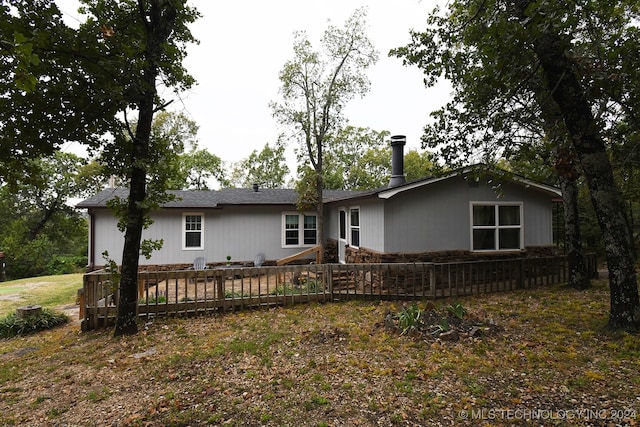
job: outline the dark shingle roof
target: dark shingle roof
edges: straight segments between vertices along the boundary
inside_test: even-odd
[[[162,207],[169,208],[214,208],[224,205],[295,205],[297,198],[297,192],[292,189],[260,189],[256,192],[252,189],[236,188],[229,188],[218,190],[181,190],[168,192],[176,196],[176,200],[165,203]],[[89,208],[106,207],[108,201],[116,197],[124,199],[128,196],[128,190],[120,188],[115,189],[109,188],[77,204],[77,208]],[[324,196],[325,202],[358,194],[358,192],[335,190],[324,190]]]

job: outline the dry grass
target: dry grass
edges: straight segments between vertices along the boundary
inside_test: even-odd
[[[399,311],[400,303],[352,302],[247,312],[193,319],[157,319],[135,336],[115,339],[109,330],[80,333],[78,323],[30,337],[0,341],[0,425],[109,425],[132,426],[269,425],[275,426],[464,425],[475,426],[516,425],[637,425],[640,406],[640,337],[636,334],[606,331],[608,292],[603,282],[584,292],[554,287],[436,302],[441,305],[461,302],[471,315],[498,324],[499,334],[453,342],[428,341],[392,332],[382,326],[387,311]]]

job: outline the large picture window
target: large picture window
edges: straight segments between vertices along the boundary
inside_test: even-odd
[[[317,244],[317,216],[314,214],[288,213],[283,213],[283,246],[312,246]]]
[[[203,236],[204,228],[204,213],[183,213],[183,249],[188,250],[200,250],[204,249],[204,240]]]
[[[474,251],[518,250],[523,249],[522,240],[522,204],[496,204],[474,203],[472,206],[472,247]]]

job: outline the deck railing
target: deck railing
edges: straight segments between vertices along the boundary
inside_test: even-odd
[[[154,271],[141,271],[138,277],[138,315],[145,319],[169,315],[195,315],[210,312],[222,312],[269,306],[283,306],[300,303],[336,301],[348,299],[387,299],[404,300],[468,295],[512,290],[565,282],[568,278],[566,257],[518,258],[483,261],[436,263],[331,264],[252,267],[224,266],[204,270]],[[80,316],[84,331],[112,324],[116,317],[119,291],[117,281],[113,274],[103,271],[85,274],[81,302]],[[590,272],[596,274],[595,256],[589,256],[588,261]]]

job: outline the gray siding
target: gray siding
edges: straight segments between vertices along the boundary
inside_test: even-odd
[[[324,216],[324,235],[326,239],[332,239],[337,240],[339,235],[339,218],[338,209],[337,205],[329,205],[325,206],[323,214]]]
[[[471,185],[460,176],[413,190],[400,193],[385,202],[384,244],[384,252],[412,252],[446,250],[471,250],[470,215],[470,202],[523,202],[524,246],[552,245],[552,205],[550,196],[536,191],[526,189],[519,185],[511,184],[503,185],[497,192],[486,184]]]
[[[293,248],[282,248],[282,212],[295,211],[278,206],[261,206],[257,208],[232,206],[221,209],[197,210],[166,209],[152,215],[154,221],[151,227],[143,232],[143,238],[164,239],[163,248],[159,251],[154,251],[150,260],[140,257],[140,264],[155,264],[190,263],[198,256],[205,257],[208,262],[225,262],[227,254],[232,257],[232,262],[252,262],[257,253],[263,252],[268,260],[274,260],[294,254],[304,249],[299,247]],[[95,210],[95,265],[104,264],[101,254],[104,250],[108,250],[111,258],[120,264],[124,237],[117,229],[115,219],[109,210]],[[182,245],[182,216],[184,212],[204,212],[204,250],[183,250]]]
[[[325,236],[338,241],[339,235],[339,212],[340,208],[345,208],[347,215],[347,230],[349,227],[349,210],[352,208],[360,208],[360,246],[371,250],[382,251],[384,247],[384,237],[383,233],[384,225],[384,209],[383,202],[378,199],[369,199],[367,200],[360,200],[339,202],[329,205],[325,208]],[[349,229],[346,234],[349,235]]]
[[[451,179],[401,193],[385,201],[385,245],[384,252],[414,252],[465,249],[469,249],[469,195],[460,190],[458,183]]]
[[[384,232],[385,228],[384,213],[384,203],[380,200],[377,200],[360,203],[360,221],[361,225],[360,230],[361,238],[361,242],[360,246],[366,248],[377,251],[382,252],[384,251]]]
[[[553,214],[552,203],[549,197],[542,194],[537,194],[530,191],[527,196],[524,207],[524,224],[525,246],[545,246],[553,244]]]

